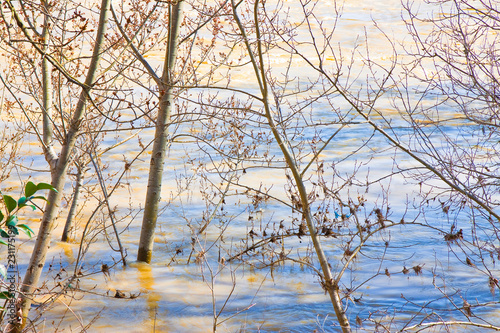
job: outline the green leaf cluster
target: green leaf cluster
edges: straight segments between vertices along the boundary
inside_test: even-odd
[[[17,215],[20,209],[24,207],[30,207],[35,211],[37,207],[33,200],[42,200],[47,202],[47,199],[41,195],[36,195],[37,192],[41,190],[48,190],[57,191],[52,185],[45,183],[41,183],[35,184],[30,181],[25,186],[23,195],[16,201],[12,196],[4,194],[0,191],[0,201],[3,205],[3,207],[0,203],[0,244],[8,245],[6,241],[1,238],[7,239],[19,235],[19,229],[25,233],[31,238],[34,234],[33,230],[26,224],[18,224],[19,220]],[[0,299],[10,299],[16,296],[7,291],[0,291]],[[4,264],[0,264],[0,278],[5,280],[7,275],[7,270]]]
[[[12,197],[12,196],[4,194],[0,191],[0,195],[3,203],[3,207],[0,206],[0,236],[7,239],[12,236],[9,235],[9,231],[15,235],[18,235],[20,230],[27,234],[31,238],[34,234],[33,230],[25,224],[18,224],[19,220],[17,215],[20,209],[24,207],[30,207],[35,211],[37,207],[33,200],[38,200],[47,201],[44,195],[36,195],[38,191],[47,190],[57,191],[53,186],[47,183],[40,183],[36,184],[30,181],[25,186],[23,195],[17,200]],[[2,239],[0,239],[0,244],[8,245],[3,239]]]

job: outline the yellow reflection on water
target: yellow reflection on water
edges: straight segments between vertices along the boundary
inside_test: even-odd
[[[129,266],[136,268],[138,273],[137,277],[141,293],[146,294],[146,305],[148,313],[148,317],[144,321],[143,325],[146,327],[156,328],[158,324],[158,304],[162,297],[159,293],[155,292],[155,282],[153,274],[152,268],[149,264],[141,263],[133,263]],[[165,331],[163,327],[161,331]]]
[[[73,249],[74,245],[75,244],[72,244],[64,242],[58,242],[57,245],[62,249],[65,256],[69,264],[71,264],[75,261]]]

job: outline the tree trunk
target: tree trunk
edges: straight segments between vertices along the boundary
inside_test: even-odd
[[[50,191],[48,198],[48,203],[43,216],[34,247],[21,289],[20,302],[20,309],[22,312],[22,322],[13,327],[13,331],[20,332],[26,323],[34,292],[36,290],[45,262],[46,256],[50,243],[53,224],[58,214],[66,177],[66,172],[71,160],[71,153],[74,147],[84,112],[89,93],[94,83],[103,45],[105,32],[107,27],[107,21],[110,3],[110,0],[102,0],[99,22],[93,53],[84,85],[81,92],[65,138],[59,158],[55,160],[48,153],[50,150],[45,149],[46,157],[51,167],[52,186],[58,191]],[[51,96],[48,90],[52,89],[50,82],[50,72],[44,74],[43,96]],[[48,109],[50,109],[49,101],[44,101],[44,106]],[[44,71],[48,70],[48,66],[41,68]],[[46,128],[46,124],[44,124],[44,131]]]
[[[161,197],[162,178],[168,139],[168,129],[172,107],[173,97],[172,93],[175,62],[177,54],[178,41],[178,37],[180,26],[182,19],[182,0],[169,6],[170,14],[168,44],[166,52],[161,84],[159,88],[160,92],[160,100],[158,114],[156,121],[155,135],[150,164],[148,184],[141,233],[137,259],[139,261],[150,263],[153,249],[155,229],[157,220],[158,208]]]
[[[42,60],[42,80],[43,102],[42,118],[43,124],[43,140],[42,144],[46,161],[49,163],[51,170],[54,168],[57,161],[57,157],[53,147],[52,111],[52,86],[51,82],[52,66],[45,55]],[[50,26],[48,15],[45,15],[44,26],[42,33],[43,47],[43,52],[48,52],[49,50],[48,46]],[[44,4],[46,6],[45,1]]]
[[[274,137],[282,152],[288,168],[293,173],[293,178],[300,196],[300,200],[302,205],[302,212],[307,224],[311,239],[315,248],[315,252],[323,272],[324,286],[329,294],[337,319],[344,333],[351,333],[350,324],[346,314],[340,297],[338,283],[333,277],[328,261],[324,252],[311,215],[308,194],[302,176],[298,167],[296,161],[289,148],[289,142],[283,139],[277,128],[272,112],[269,100],[269,91],[266,76],[259,23],[258,11],[259,1],[256,1],[254,5],[254,19],[257,48],[257,59],[247,37],[245,30],[237,14],[237,6],[233,0],[232,3],[234,16],[244,40],[254,71],[255,77],[257,78],[264,106],[265,113],[265,117]]]
[[[77,171],[75,185],[74,193],[71,206],[69,211],[67,217],[63,232],[61,239],[62,242],[68,242],[69,238],[69,234],[72,228],[73,224],[74,217],[75,217],[79,199],[80,189],[83,184],[83,171],[81,166],[77,166]]]

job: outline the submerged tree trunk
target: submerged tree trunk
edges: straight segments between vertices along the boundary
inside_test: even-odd
[[[67,216],[63,232],[61,239],[62,242],[68,242],[69,238],[69,234],[73,226],[73,222],[76,212],[78,205],[80,190],[83,183],[83,172],[82,167],[78,165],[77,167],[77,171],[75,185],[74,193],[71,206]]]
[[[237,4],[232,0],[233,11],[233,15],[241,33],[254,70],[254,74],[258,81],[260,92],[262,96],[261,100],[264,108],[264,116],[283,155],[288,169],[292,172],[293,178],[299,194],[302,207],[302,213],[307,225],[321,269],[324,286],[329,295],[338,321],[344,333],[350,333],[351,329],[350,324],[345,312],[339,292],[338,280],[334,278],[326,256],[321,244],[311,213],[307,190],[304,183],[303,176],[300,171],[293,154],[289,146],[290,143],[280,133],[274,120],[269,99],[270,93],[266,76],[266,70],[264,66],[264,57],[262,45],[262,39],[259,24],[258,8],[260,1],[255,1],[254,6],[254,20],[257,48],[255,51],[251,46],[244,27],[237,13]]]
[[[36,289],[45,263],[47,251],[51,240],[51,234],[54,222],[58,214],[66,177],[66,171],[71,161],[71,157],[84,113],[89,93],[94,83],[103,45],[107,22],[110,0],[102,0],[101,5],[99,23],[93,52],[85,82],[82,86],[82,90],[63,143],[59,158],[53,153],[51,141],[50,115],[51,103],[50,93],[52,89],[50,78],[51,74],[50,67],[45,56],[42,68],[43,74],[43,92],[45,112],[44,117],[44,152],[51,169],[51,184],[57,191],[50,191],[47,204],[29,263],[20,292],[20,312],[22,312],[22,321],[13,327],[7,327],[8,331],[20,332],[26,323],[34,292]],[[49,34],[49,25],[45,25],[43,37],[48,38]],[[44,42],[45,51],[49,51],[46,38]]]
[[[141,233],[137,259],[139,261],[150,263],[153,249],[155,229],[157,220],[158,209],[161,196],[162,178],[164,167],[164,163],[168,140],[168,129],[172,107],[173,97],[173,81],[175,61],[177,56],[178,38],[180,26],[182,19],[182,0],[169,6],[170,14],[168,43],[165,58],[163,72],[159,88],[160,94],[160,100],[158,114],[156,121],[155,135],[152,153],[150,163],[148,184]]]

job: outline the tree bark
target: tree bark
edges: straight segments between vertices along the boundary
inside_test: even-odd
[[[77,166],[77,172],[76,176],[75,187],[72,202],[70,209],[68,213],[61,240],[63,242],[68,242],[69,238],[69,234],[72,228],[73,224],[74,217],[75,217],[78,205],[81,186],[83,185],[83,171],[81,166]]]
[[[22,323],[19,323],[11,330],[15,332],[20,332],[26,323],[34,292],[36,289],[44,266],[48,249],[50,244],[52,231],[54,222],[58,214],[61,200],[66,178],[66,172],[71,160],[72,151],[74,147],[86,106],[88,95],[94,83],[103,45],[107,24],[110,0],[102,0],[99,22],[94,49],[84,85],[81,92],[65,138],[59,158],[55,160],[49,149],[45,149],[46,158],[51,166],[51,184],[57,191],[50,191],[48,197],[48,202],[41,223],[27,270],[23,282],[21,289],[20,302],[20,309],[22,312]],[[43,97],[50,96],[50,91],[52,87],[50,83],[50,72],[44,72],[49,70],[49,66],[43,66],[44,90]],[[50,109],[50,100],[44,100],[44,105],[47,111]],[[44,130],[49,128],[48,123],[44,123]],[[43,117],[47,117],[47,121],[50,121],[48,114]],[[50,138],[47,132],[47,141]],[[44,142],[46,137],[44,132]],[[51,143],[48,141],[44,144]]]
[[[168,140],[168,129],[173,100],[173,81],[175,62],[177,56],[178,38],[182,16],[182,0],[169,6],[170,14],[168,43],[165,58],[163,72],[159,89],[160,91],[160,100],[158,114],[156,121],[155,135],[149,170],[148,184],[142,225],[137,260],[150,264],[153,250],[155,230],[157,221],[159,203],[161,198],[162,178],[164,168],[165,158]]]
[[[311,215],[308,194],[301,174],[294,157],[288,147],[289,143],[285,140],[279,132],[274,120],[269,100],[269,90],[266,77],[264,62],[258,13],[258,8],[260,1],[256,1],[254,5],[254,22],[256,30],[257,55],[258,61],[254,55],[244,28],[237,14],[237,6],[233,0],[232,3],[234,17],[242,35],[251,60],[255,75],[258,81],[265,113],[265,117],[276,141],[285,159],[288,169],[292,172],[293,178],[300,196],[300,200],[302,205],[302,213],[306,221],[310,236],[314,246],[316,255],[320,264],[323,274],[324,286],[330,297],[338,321],[344,333],[351,333],[350,324],[344,309],[339,292],[338,284],[333,277],[328,261],[324,252]]]

